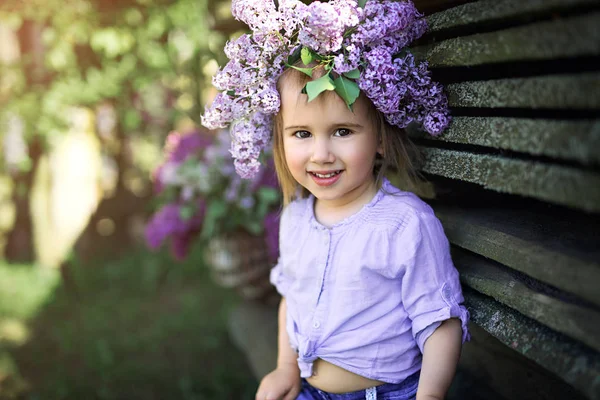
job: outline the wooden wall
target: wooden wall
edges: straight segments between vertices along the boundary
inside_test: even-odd
[[[463,364],[476,374],[498,376],[503,379],[489,379],[488,383],[502,398],[537,399],[579,398],[600,399],[600,55],[600,2],[587,0],[482,0],[454,6],[447,1],[439,12],[427,16],[431,31],[411,49],[417,57],[428,61],[435,78],[445,84],[454,119],[449,131],[435,139],[413,129],[410,134],[426,156],[421,170],[435,186],[437,195],[431,203],[444,226],[453,248],[453,257],[461,276],[474,327],[474,346],[466,346]],[[494,340],[504,345],[487,351]],[[538,374],[535,382],[527,378]],[[470,353],[480,360],[468,359]]]

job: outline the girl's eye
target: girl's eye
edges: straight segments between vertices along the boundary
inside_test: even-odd
[[[295,133],[294,131],[294,136],[301,139],[309,138],[311,136],[310,132],[306,131],[296,131]]]
[[[352,133],[351,130],[345,128],[341,128],[337,130],[336,129],[335,136],[337,136],[342,137],[350,135]]]

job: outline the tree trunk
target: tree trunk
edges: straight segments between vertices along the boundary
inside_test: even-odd
[[[30,143],[28,151],[32,163],[29,171],[23,172],[17,172],[12,176],[14,184],[12,199],[15,209],[15,222],[12,230],[8,235],[7,241],[4,251],[6,260],[10,262],[32,262],[35,258],[32,221],[29,200],[35,174],[43,149],[41,139],[33,134],[34,139]],[[24,21],[18,33],[21,55],[30,55],[32,61],[26,65],[25,73],[29,87],[43,82],[45,77],[44,60],[44,49],[41,37],[43,27],[40,23],[33,21]]]
[[[12,196],[12,201],[15,206],[15,221],[12,230],[9,232],[4,252],[5,259],[9,262],[14,263],[28,263],[34,261],[35,257],[33,238],[33,232],[29,199],[35,174],[42,152],[42,146],[39,140],[34,140],[29,147],[29,156],[32,161],[32,166],[30,170],[25,172],[18,172],[13,175],[14,188]]]

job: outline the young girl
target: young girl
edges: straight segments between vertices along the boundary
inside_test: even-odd
[[[211,128],[232,123],[233,151],[239,173],[247,177],[257,170],[260,152],[272,134],[275,161],[285,203],[280,225],[280,258],[270,277],[281,294],[277,368],[262,379],[255,400],[332,399],[443,399],[454,375],[462,344],[467,338],[468,313],[464,307],[458,274],[451,261],[448,241],[432,209],[415,195],[395,188],[384,176],[389,169],[411,174],[405,133],[400,129],[412,121],[422,123],[426,130],[435,135],[448,125],[447,108],[440,86],[432,82],[425,68],[401,50],[424,31],[422,21],[411,3],[371,0],[363,7],[350,0],[336,0],[308,5],[288,0],[279,3],[279,9],[265,1],[245,0],[233,3],[234,16],[249,24],[254,32],[227,46],[226,52],[232,60],[213,81],[223,92],[206,112],[203,123]]]

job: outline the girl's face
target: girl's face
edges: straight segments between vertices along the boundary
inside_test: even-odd
[[[334,93],[321,94],[313,101],[307,103],[308,95],[300,94],[301,86],[290,79],[281,87],[281,111],[284,154],[289,171],[295,180],[309,191],[324,205],[334,207],[355,205],[359,203],[368,203],[375,191],[375,181],[372,173],[377,152],[381,152],[378,135],[368,115],[367,105],[364,99],[359,99],[353,106],[354,112],[350,111],[343,100]]]

